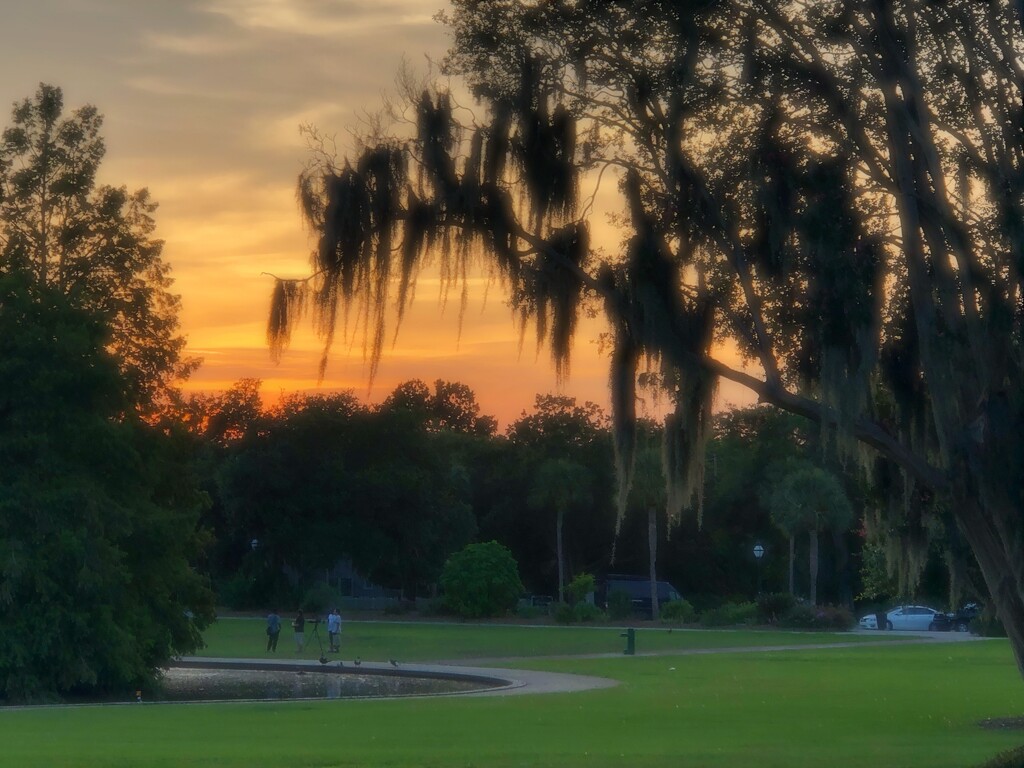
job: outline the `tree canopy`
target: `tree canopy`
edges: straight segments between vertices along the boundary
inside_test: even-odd
[[[698,481],[716,379],[741,382],[765,401],[817,422],[830,443],[862,462],[875,479],[886,477],[894,510],[922,520],[937,495],[949,495],[948,516],[970,545],[1024,672],[1024,481],[1024,370],[1021,360],[1024,276],[1024,143],[1021,136],[1023,12],[1016,2],[936,3],[926,0],[710,0],[693,2],[565,0],[454,0],[444,19],[454,33],[445,73],[461,77],[483,106],[471,113],[443,88],[409,94],[407,116],[415,135],[371,137],[348,162],[313,164],[299,182],[303,212],[321,236],[310,281],[278,281],[269,336],[280,350],[303,296],[310,295],[328,338],[343,305],[363,306],[372,356],[381,354],[388,301],[404,305],[422,262],[440,257],[445,275],[462,276],[473,253],[480,250],[510,287],[513,306],[549,343],[560,371],[566,369],[577,318],[589,298],[601,303],[613,328],[611,386],[621,487],[628,489],[635,451],[637,375],[649,369],[675,406],[665,425],[666,478],[672,513],[690,501]],[[615,177],[621,195],[623,248],[610,252],[590,247],[591,185]],[[716,353],[715,340],[738,345],[749,367],[735,366]]]
[[[129,388],[104,346],[109,332],[101,318],[71,305],[59,291],[37,284],[32,276],[0,274],[0,586],[0,699],[37,700],[65,694],[133,689],[152,680],[159,665],[201,646],[200,630],[212,619],[212,594],[192,566],[204,539],[196,523],[205,500],[191,481],[181,447],[162,433],[125,414]]]
[[[100,133],[103,118],[95,107],[87,105],[65,114],[62,89],[42,83],[33,96],[14,104],[10,124],[0,137],[0,274],[20,269],[37,283],[60,291],[75,305],[104,315],[111,331],[107,343],[135,394],[133,405],[147,408],[156,400],[163,400],[175,379],[186,376],[196,364],[181,357],[185,342],[178,329],[179,297],[170,293],[170,267],[162,259],[162,241],[154,239],[156,205],[146,189],[134,190],[97,183],[97,174],[106,149]]]

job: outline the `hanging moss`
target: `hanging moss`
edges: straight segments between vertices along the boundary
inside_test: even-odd
[[[632,481],[636,451],[637,429],[636,404],[636,381],[640,350],[625,320],[619,319],[616,331],[610,369],[611,404],[613,421],[613,432],[617,485],[615,536],[617,540],[620,527],[625,514]]]
[[[275,364],[279,362],[282,354],[290,344],[292,328],[301,320],[309,293],[306,281],[294,281],[275,279],[272,294],[266,336],[271,358]]]

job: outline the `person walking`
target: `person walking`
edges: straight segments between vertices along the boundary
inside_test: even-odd
[[[276,607],[267,617],[266,623],[267,645],[267,652],[276,652],[277,648],[278,639],[281,629],[281,622]]]
[[[327,624],[329,639],[329,644],[330,652],[340,652],[340,639],[341,619],[340,614],[337,608],[333,608],[328,616]]]
[[[292,625],[295,633],[296,653],[302,653],[304,646],[304,631],[305,621],[303,613],[300,609]]]

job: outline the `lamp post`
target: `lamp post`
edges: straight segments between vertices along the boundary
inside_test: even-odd
[[[765,548],[758,541],[753,548],[753,554],[755,558],[757,578],[757,596],[760,596],[761,592],[761,561],[765,553]]]

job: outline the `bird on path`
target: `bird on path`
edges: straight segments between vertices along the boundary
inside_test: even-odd
[[[394,667],[396,667],[398,666],[398,662],[394,659],[389,659],[390,664]]]
[[[342,661],[340,659],[337,663],[337,666],[340,667],[344,667],[344,665]]]
[[[358,657],[354,660],[354,664],[358,667],[361,663],[361,658],[358,658]]]

